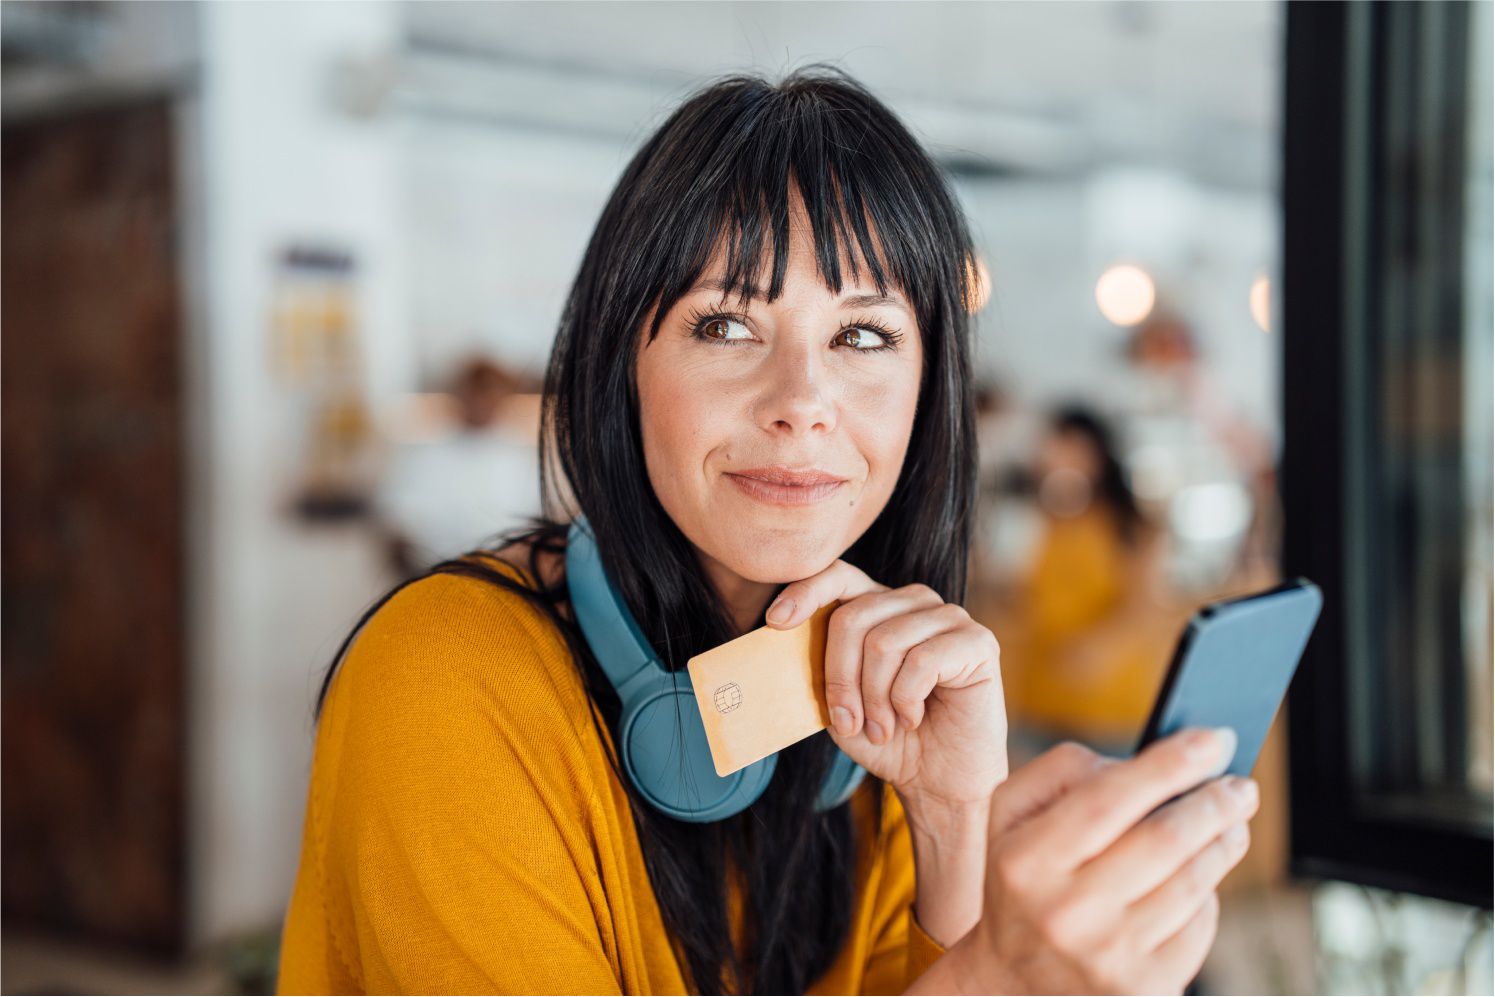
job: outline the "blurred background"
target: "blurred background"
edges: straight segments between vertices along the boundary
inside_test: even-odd
[[[3,978],[6,993],[265,993],[273,987],[278,931],[298,862],[316,688],[339,643],[368,604],[397,581],[538,513],[537,390],[564,294],[607,194],[636,147],[690,91],[718,74],[834,60],[888,101],[948,171],[977,239],[985,288],[976,315],[983,501],[968,607],[1000,637],[1016,763],[1064,737],[1122,754],[1133,746],[1181,628],[1199,605],[1305,574],[1325,589],[1326,609],[1257,770],[1264,801],[1247,861],[1226,882],[1220,939],[1196,986],[1200,993],[1491,993],[1492,497],[1491,4],[1162,3],[113,3],[0,3],[3,134]]]

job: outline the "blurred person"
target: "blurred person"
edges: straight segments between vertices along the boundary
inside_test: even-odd
[[[395,443],[376,497],[376,516],[388,546],[392,569],[400,577],[410,577],[434,563],[463,553],[540,512],[537,430],[521,407],[513,404],[524,385],[520,378],[485,356],[475,354],[458,363],[434,429]]]
[[[1030,754],[1063,739],[1074,738],[1111,754],[1128,754],[1140,732],[1178,632],[1178,615],[1159,602],[1165,534],[1144,515],[1127,481],[1110,426],[1088,407],[1070,406],[1055,412],[1033,462],[1033,497],[1042,522],[1041,537],[1003,617],[1004,672],[1015,737]]]
[[[1187,318],[1170,307],[1160,306],[1132,331],[1122,351],[1127,364],[1109,382],[1115,408],[1123,420],[1138,458],[1147,457],[1137,469],[1147,483],[1148,499],[1172,533],[1167,573],[1177,586],[1205,598],[1267,587],[1277,579],[1276,548],[1279,523],[1274,453],[1266,432],[1228,405],[1229,394],[1219,389],[1202,360],[1196,332]],[[1186,489],[1204,487],[1188,498]]]
[[[799,70],[777,84],[746,74],[715,81],[689,97],[637,150],[604,207],[564,307],[544,386],[542,468],[553,449],[575,501],[507,534],[498,550],[476,550],[397,586],[369,610],[340,647],[322,683],[301,860],[283,934],[280,992],[863,993],[1181,992],[1200,967],[1217,929],[1216,883],[1246,852],[1256,793],[1250,780],[1218,778],[1235,746],[1228,732],[1184,731],[1128,761],[1109,763],[1075,744],[1058,748],[1009,776],[996,637],[962,609],[977,487],[968,314],[971,235],[947,179],[902,121],[854,79],[831,67]],[[643,759],[621,725],[634,679],[681,683],[688,658],[763,625],[792,628],[831,606],[824,664],[830,728],[776,753],[771,780],[725,815],[690,814],[687,785],[672,806],[652,795],[683,763],[678,750]],[[570,603],[565,555],[574,516],[583,515],[615,598],[651,655],[623,678],[610,646],[591,646]],[[650,731],[678,749],[688,732],[680,700]]]

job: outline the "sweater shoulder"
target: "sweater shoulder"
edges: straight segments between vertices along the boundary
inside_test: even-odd
[[[556,724],[588,725],[589,698],[569,649],[555,621],[530,596],[504,587],[494,574],[529,589],[529,575],[496,558],[471,556],[464,560],[489,573],[489,577],[443,573],[425,575],[400,587],[370,616],[353,639],[329,689],[329,704],[336,697],[350,714],[368,716],[396,714],[440,719],[447,724],[484,723],[498,718],[519,719],[553,731]]]

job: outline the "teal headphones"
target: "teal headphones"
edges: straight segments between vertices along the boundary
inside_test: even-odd
[[[581,516],[570,527],[566,552],[566,579],[573,612],[589,646],[623,703],[618,732],[621,758],[630,781],[655,808],[677,820],[702,823],[725,819],[749,807],[765,791],[776,766],[777,752],[724,777],[717,777],[688,671],[667,671],[607,576],[589,526]],[[819,791],[818,810],[829,810],[845,802],[863,779],[865,771],[838,749]]]

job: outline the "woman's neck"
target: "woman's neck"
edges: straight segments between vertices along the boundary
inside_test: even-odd
[[[759,582],[746,579],[703,552],[698,553],[706,574],[728,611],[734,627],[734,636],[740,636],[755,628],[770,602],[782,587],[777,583]]]

